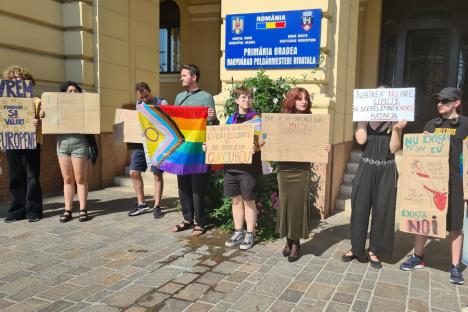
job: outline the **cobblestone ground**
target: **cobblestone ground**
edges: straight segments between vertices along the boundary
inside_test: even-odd
[[[249,252],[225,248],[223,243],[227,235],[214,230],[199,238],[190,238],[188,233],[173,234],[168,230],[181,219],[180,212],[168,209],[163,219],[155,220],[150,213],[132,218],[126,215],[133,202],[132,193],[128,189],[112,188],[90,193],[90,212],[93,220],[80,224],[77,219],[65,224],[59,223],[58,217],[61,213],[62,197],[50,197],[46,199],[46,217],[38,223],[19,222],[8,224],[0,223],[0,310],[13,311],[258,311],[460,311],[468,301],[468,288],[455,286],[448,282],[449,249],[446,241],[432,241],[427,248],[427,269],[411,272],[402,272],[397,268],[411,250],[411,236],[397,232],[394,257],[386,260],[381,271],[373,270],[368,264],[339,262],[341,254],[349,249],[347,213],[342,213],[329,218],[326,223],[317,224],[309,240],[302,244],[303,256],[295,263],[290,263],[280,254],[285,240],[257,243]],[[164,205],[171,208],[175,206],[175,199],[165,199]]]

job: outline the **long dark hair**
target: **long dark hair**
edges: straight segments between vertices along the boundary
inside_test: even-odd
[[[73,86],[77,89],[79,93],[82,93],[82,89],[81,88],[76,82],[70,81],[66,81],[61,85],[60,90],[62,92],[67,92],[67,90],[69,86]]]

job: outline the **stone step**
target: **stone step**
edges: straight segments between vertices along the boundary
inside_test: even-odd
[[[348,185],[352,184],[352,182],[355,176],[355,174],[350,174],[346,173],[343,178],[343,184]]]
[[[359,162],[360,160],[360,159],[362,152],[361,150],[353,150],[351,153],[350,158],[350,162]]]
[[[335,209],[335,210],[340,211],[351,211],[351,199],[349,198],[347,199],[339,198],[336,200]]]
[[[352,186],[350,185],[341,184],[340,189],[339,196],[350,197],[351,195],[352,190]]]
[[[163,197],[178,197],[178,191],[177,176],[172,174],[165,173],[163,176],[164,184]],[[153,173],[148,171],[142,173],[143,182],[145,187],[145,194],[150,195],[153,191],[154,180]],[[114,177],[114,186],[117,186],[129,188],[133,191],[133,185],[131,179],[129,175],[118,176]],[[126,170],[128,172],[127,167]]]
[[[345,173],[355,175],[358,169],[359,163],[353,162],[348,162],[347,167],[347,172]]]

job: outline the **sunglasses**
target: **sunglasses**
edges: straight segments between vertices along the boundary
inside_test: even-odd
[[[455,99],[434,99],[434,104],[438,104],[439,103],[443,104],[447,104],[451,102],[455,101]]]

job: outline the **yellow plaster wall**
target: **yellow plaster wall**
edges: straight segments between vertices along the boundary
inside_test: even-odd
[[[100,95],[102,115],[101,120],[101,132],[112,132],[112,126],[116,109],[135,102],[134,86],[137,82],[146,81],[151,88],[154,94],[159,94],[159,3],[155,0],[99,0],[97,9],[98,25],[96,39],[98,43],[98,65],[96,81]]]
[[[382,5],[382,0],[368,0],[362,3],[361,3],[359,19],[359,52],[357,61],[358,65],[356,69],[356,75],[357,79],[356,84],[356,88],[374,88],[378,85],[379,58],[381,27]]]
[[[200,87],[204,90],[214,95],[220,92],[219,69],[220,49],[220,26],[221,22],[220,13],[220,0],[175,0],[180,9],[181,19],[181,63],[192,63],[198,65],[201,71]],[[161,74],[161,96],[165,97],[172,104],[177,94],[183,90],[180,84],[179,79],[177,74]]]

